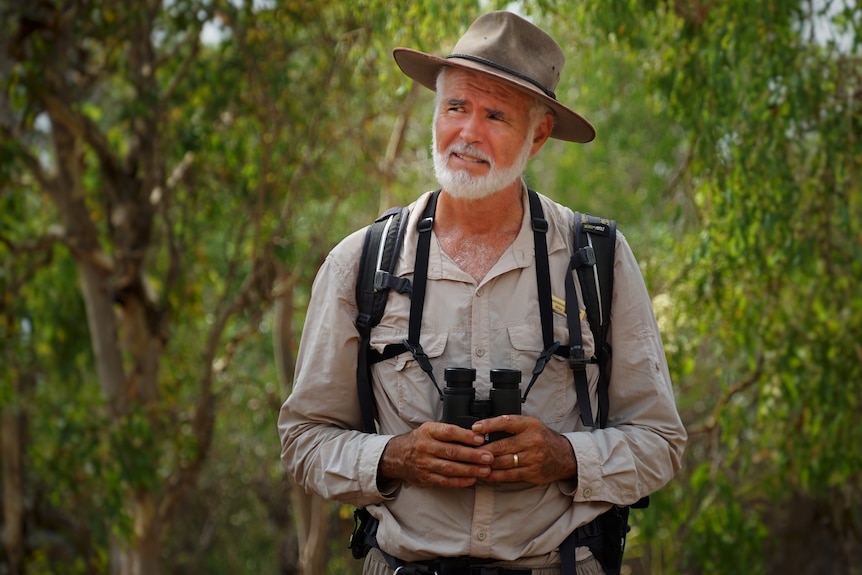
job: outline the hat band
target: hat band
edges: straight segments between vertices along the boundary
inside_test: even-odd
[[[456,58],[469,60],[489,66],[528,82],[539,88],[542,92],[553,100],[557,100],[555,93],[547,88],[536,80],[509,68],[487,59],[471,55],[463,54],[453,54],[446,57],[446,59],[451,59]]]

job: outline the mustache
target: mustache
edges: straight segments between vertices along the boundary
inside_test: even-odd
[[[468,155],[480,160],[488,163],[491,167],[495,166],[492,158],[470,144],[466,143],[451,144],[446,150],[445,155],[447,156],[454,153]]]

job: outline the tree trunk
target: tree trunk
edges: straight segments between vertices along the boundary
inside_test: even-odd
[[[327,504],[324,499],[314,494],[307,494],[301,487],[291,484],[291,504],[299,550],[299,572],[303,575],[318,575],[325,572],[328,524],[327,519]],[[293,378],[295,359],[296,338],[293,330],[293,285],[285,269],[279,269],[278,296],[275,302],[275,328],[273,332],[276,364],[285,391],[289,391]]]
[[[161,549],[160,534],[162,526],[158,516],[158,499],[152,494],[146,493],[141,495],[133,502],[131,512],[133,516],[134,532],[130,541],[113,537],[111,543],[111,575],[158,575],[160,568]]]
[[[300,574],[305,575],[319,575],[325,571],[327,547],[329,542],[327,536],[328,528],[326,500],[315,494],[308,494],[301,487],[293,485],[291,491],[291,499],[293,507],[299,545],[299,556]]]
[[[19,575],[22,571],[22,564],[24,555],[23,538],[23,477],[21,447],[23,443],[23,418],[18,409],[7,405],[0,416],[0,441],[2,441],[2,471],[3,493],[3,543],[7,558],[9,575]]]

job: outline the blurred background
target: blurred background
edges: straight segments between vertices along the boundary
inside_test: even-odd
[[[662,329],[679,405],[691,437],[683,470],[644,510],[633,510],[624,574],[862,574],[862,288],[862,12],[853,0],[538,0],[513,3],[422,0],[400,3],[377,0],[0,0],[0,447],[3,531],[0,574],[352,574],[362,570],[346,548],[353,510],[294,491],[281,469],[275,423],[280,405],[290,391],[293,365],[276,363],[274,348],[297,349],[312,277],[331,246],[391,205],[404,204],[434,186],[429,153],[432,94],[403,77],[390,55],[400,45],[445,56],[475,16],[498,7],[517,11],[552,33],[569,56],[557,97],[595,123],[599,137],[587,146],[551,141],[529,168],[529,185],[571,207],[617,220],[641,263]]]

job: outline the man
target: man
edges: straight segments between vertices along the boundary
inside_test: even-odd
[[[402,573],[561,573],[561,545],[567,536],[615,505],[630,505],[667,483],[678,470],[686,438],[678,413],[656,323],[638,266],[623,235],[617,234],[613,305],[609,339],[612,345],[609,427],[591,430],[583,426],[570,368],[564,358],[552,357],[522,406],[522,415],[505,415],[477,421],[470,430],[441,422],[442,403],[436,387],[447,367],[475,367],[477,396],[488,397],[490,369],[512,368],[530,376],[544,346],[539,315],[534,240],[523,170],[549,137],[578,142],[592,141],[596,132],[585,119],[557,101],[554,94],[565,56],[551,37],[514,13],[496,12],[477,18],[446,59],[403,48],[395,49],[394,57],[404,73],[436,92],[432,147],[435,173],[441,186],[434,215],[420,340],[433,368],[434,383],[409,350],[373,365],[373,387],[379,434],[362,433],[355,378],[358,349],[355,288],[364,231],[355,232],[333,249],[315,279],[298,358],[293,392],[284,404],[279,419],[283,461],[295,482],[324,497],[367,508],[377,521],[376,543],[365,562],[365,574]],[[540,196],[548,230],[546,234],[552,294],[563,297],[572,249],[573,211]],[[371,346],[378,351],[407,339],[411,300],[406,295],[392,294],[381,322],[372,332]],[[414,202],[395,274],[413,280],[419,222],[432,194],[427,193]],[[577,547],[577,573],[590,575],[604,572],[586,547]],[[554,339],[568,341],[565,309],[554,312]],[[580,324],[587,356],[594,354],[593,338],[582,312]],[[588,365],[592,410],[596,405],[597,367]],[[478,568],[450,567],[450,559],[465,557]],[[506,431],[512,436],[486,443],[487,434]]]

